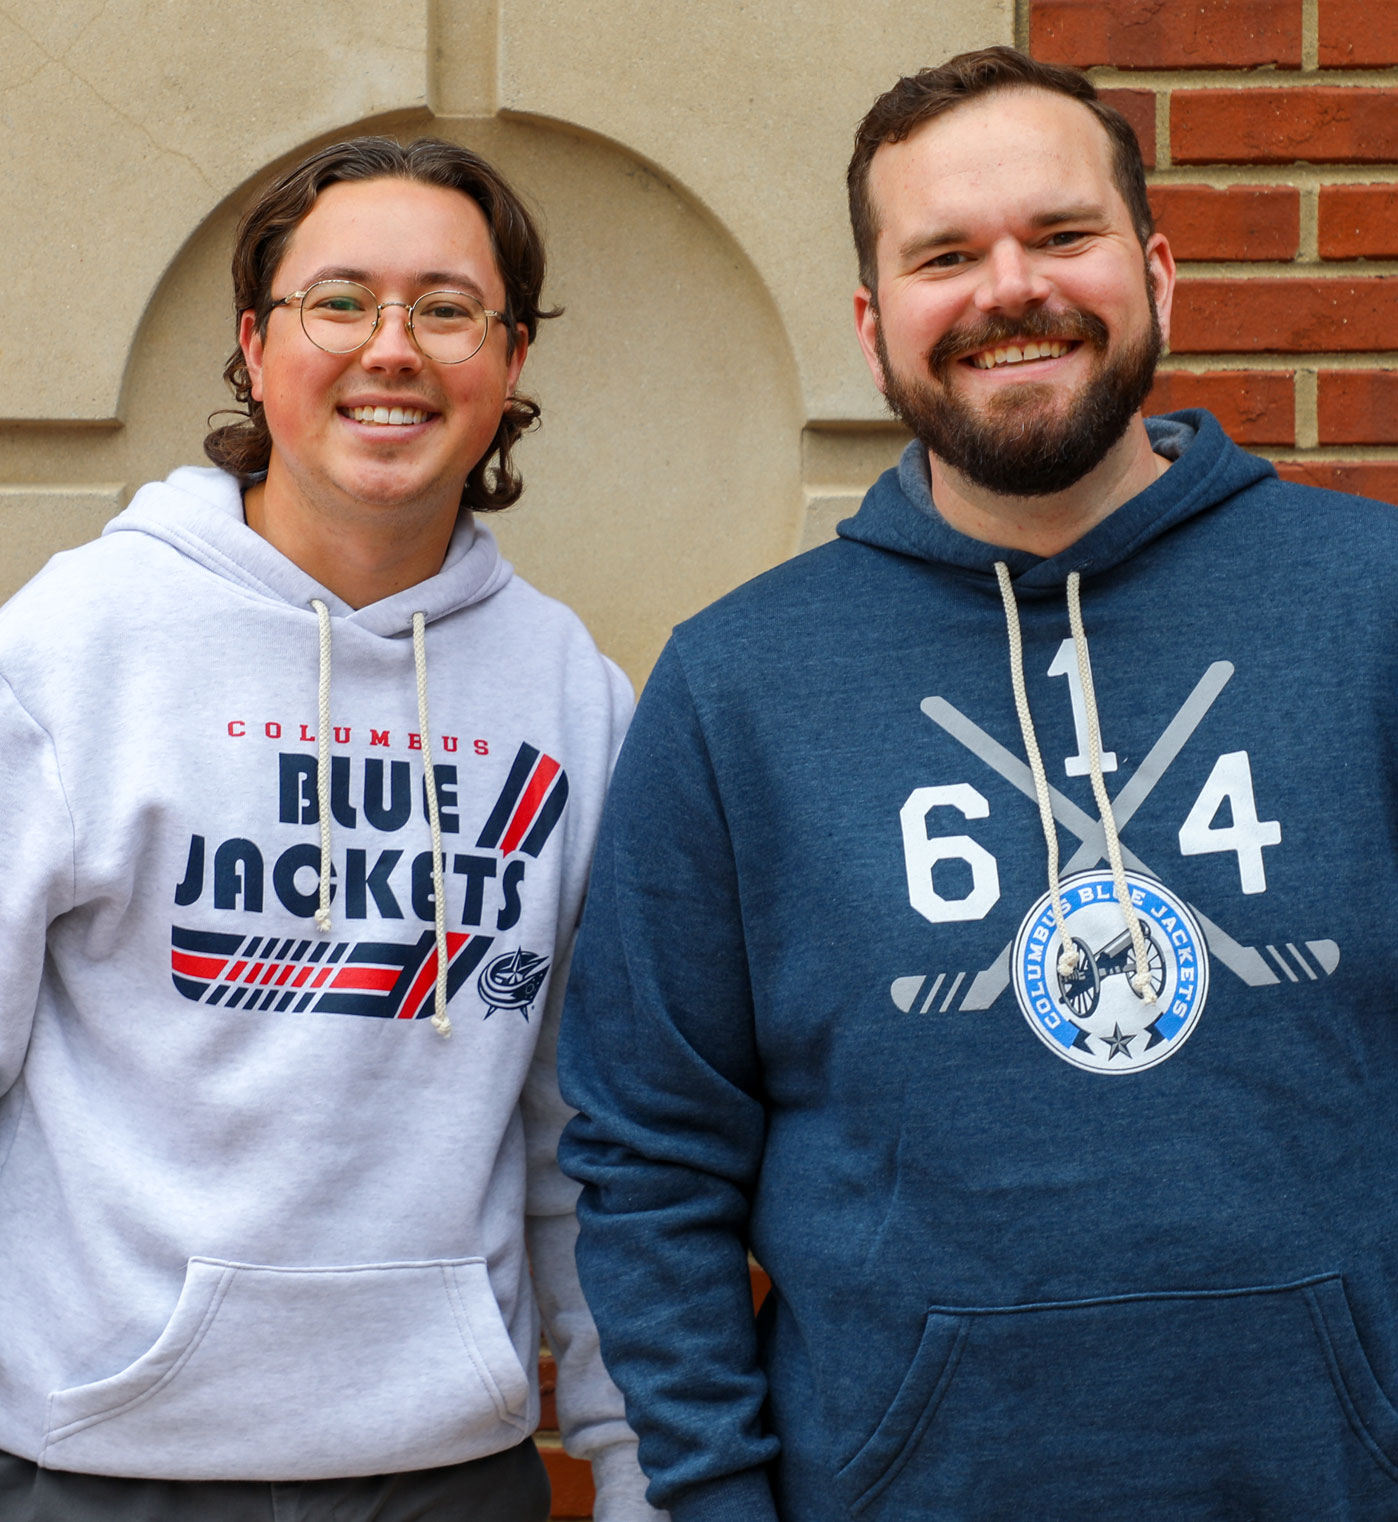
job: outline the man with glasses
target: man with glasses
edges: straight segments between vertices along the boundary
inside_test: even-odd
[[[8,943],[0,1007],[0,1506],[5,1522],[305,1518],[543,1522],[548,1481],[533,1443],[541,1317],[558,1367],[558,1417],[570,1449],[593,1460],[599,1520],[654,1518],[573,1268],[573,1191],[553,1161],[564,1112],[554,1072],[554,1026],[604,787],[631,706],[628,685],[571,614],[515,577],[477,515],[510,505],[522,488],[511,450],[539,409],[515,388],[540,320],[545,251],[525,206],[489,163],[445,142],[365,139],[326,148],[276,179],[242,221],[233,258],[239,341],[225,371],[244,414],[205,441],[217,469],[184,469],[140,491],[99,542],[57,558],[0,613],[0,749],[5,756],[0,919]]]

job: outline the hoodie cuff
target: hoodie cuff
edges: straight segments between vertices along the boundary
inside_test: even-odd
[[[762,1469],[750,1469],[688,1487],[671,1498],[670,1515],[674,1522],[779,1522],[766,1472]]]
[[[655,1511],[645,1500],[647,1480],[637,1461],[637,1446],[635,1440],[611,1445],[592,1456],[591,1463],[596,1495],[593,1512],[594,1522],[669,1522],[668,1513]]]

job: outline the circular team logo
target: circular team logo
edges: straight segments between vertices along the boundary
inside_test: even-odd
[[[486,1019],[497,1012],[507,1010],[518,1011],[528,1022],[530,1007],[537,997],[549,969],[549,958],[520,948],[497,957],[484,968],[477,981],[477,990],[486,1008]]]
[[[1063,1060],[1094,1073],[1138,1072],[1171,1056],[1191,1034],[1206,1003],[1209,959],[1200,927],[1186,904],[1158,882],[1129,872],[1125,875],[1144,938],[1153,1002],[1142,1002],[1130,984],[1137,973],[1136,954],[1109,871],[1095,870],[1070,876],[1061,883],[1066,935],[1079,952],[1076,969],[1065,976],[1058,971],[1061,944],[1049,893],[1043,896],[1022,922],[1012,951],[1012,976],[1021,1010],[1040,1039]]]

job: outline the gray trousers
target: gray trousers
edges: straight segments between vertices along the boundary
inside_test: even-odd
[[[5,1522],[547,1522],[551,1497],[547,1473],[532,1439],[510,1449],[464,1464],[378,1476],[293,1482],[147,1480],[96,1476],[40,1468],[31,1462],[0,1451],[0,1518]]]

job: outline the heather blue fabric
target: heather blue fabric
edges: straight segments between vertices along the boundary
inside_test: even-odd
[[[617,769],[578,948],[560,1052],[565,1096],[582,1111],[564,1137],[564,1167],[583,1182],[581,1275],[659,1503],[679,1522],[931,1522],[1398,1518],[1398,1124],[1398,789],[1396,779],[1398,516],[1392,507],[1288,484],[1230,443],[1207,413],[1184,413],[1149,425],[1170,470],[1064,553],[1047,561],[970,541],[938,517],[917,449],[877,482],[838,539],[751,582],[677,629],[646,690]],[[1022,937],[1047,886],[1045,845],[1034,800],[1009,778],[1025,754],[1013,703],[995,559],[1009,563],[1023,624],[1028,691],[1048,775],[1068,820],[1098,819],[1088,777],[1066,773],[1079,744],[1066,676],[1048,675],[1069,633],[1064,581],[1077,568],[1112,793],[1132,865],[1191,912],[1204,940],[1199,978],[1170,964],[1193,1021],[1183,1039],[1151,1031],[1060,1046],[1024,1012],[1014,972],[991,998],[999,957]],[[943,800],[925,815],[926,836],[952,838],[930,878],[947,918],[919,913],[900,818],[914,796]],[[754,1329],[744,1257],[750,1248],[775,1285]],[[1125,954],[1093,946],[1103,986],[1119,992]],[[1060,823],[1065,863],[1081,837]]]

